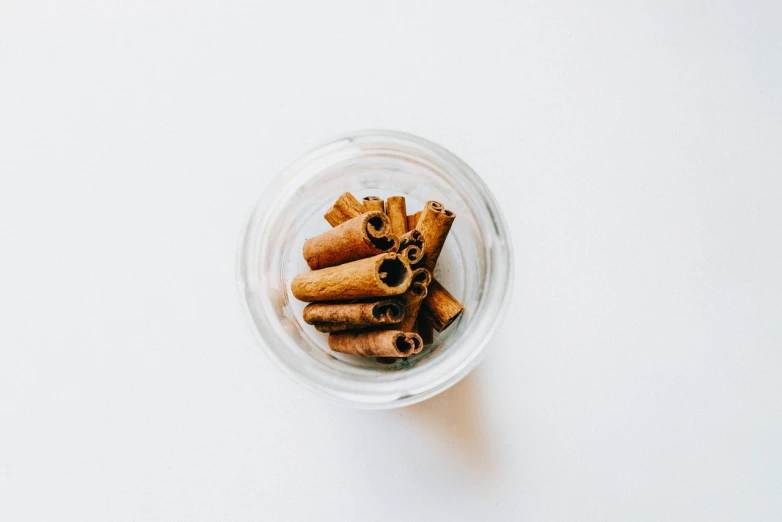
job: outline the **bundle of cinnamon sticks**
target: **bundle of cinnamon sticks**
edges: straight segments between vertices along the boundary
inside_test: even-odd
[[[384,201],[377,197],[365,197],[361,202],[346,191],[323,216],[333,228],[304,242],[303,255],[311,271],[297,275],[291,285],[293,295],[299,300],[310,303],[304,308],[303,319],[319,331],[329,333],[329,348],[339,352],[383,359],[408,357],[422,351],[425,345],[433,343],[433,330],[441,332],[458,318],[464,309],[460,302],[431,276],[456,215],[436,201],[428,201],[420,212],[408,216],[404,196],[390,197]]]

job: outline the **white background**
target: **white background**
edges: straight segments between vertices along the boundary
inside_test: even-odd
[[[3,1],[0,11],[0,520],[338,520],[710,520],[764,521],[782,518],[782,210],[782,10],[778,2],[403,2]],[[417,133],[451,149],[481,174],[503,207],[513,236],[517,274],[511,311],[482,366],[438,398],[401,410],[364,413],[325,403],[284,378],[255,345],[238,304],[233,260],[244,219],[270,177],[301,153],[334,135],[371,126]]]

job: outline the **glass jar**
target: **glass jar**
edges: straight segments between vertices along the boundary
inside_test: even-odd
[[[507,309],[512,286],[513,269],[510,239],[501,211],[485,184],[471,168],[444,148],[421,138],[400,132],[371,130],[353,133],[315,149],[284,169],[269,185],[248,221],[238,255],[238,282],[241,299],[260,346],[281,369],[299,383],[327,398],[363,408],[393,408],[416,403],[449,388],[476,366]],[[330,351],[326,334],[317,331],[301,319],[305,304],[294,298],[289,287],[294,275],[309,270],[302,256],[303,241],[330,228],[322,215],[347,190],[357,197],[404,195],[409,215],[421,209],[426,200],[437,200],[457,215],[433,275],[466,307],[461,317],[440,334],[422,353],[391,364]]]

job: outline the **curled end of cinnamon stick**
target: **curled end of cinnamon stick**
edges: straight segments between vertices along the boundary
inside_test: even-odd
[[[424,237],[419,230],[413,229],[400,237],[400,249],[412,244],[420,246],[424,241]]]
[[[394,342],[398,351],[406,356],[413,355],[421,352],[423,348],[423,342],[420,336],[417,334],[409,332],[404,333],[399,331]]]
[[[398,300],[385,300],[374,304],[372,308],[372,315],[381,322],[396,323],[401,321],[403,317],[403,308]]]
[[[373,211],[364,214],[364,227],[367,233],[367,237],[374,247],[381,251],[385,252],[395,250],[399,248],[399,240],[392,230],[388,218],[381,211]]]
[[[424,254],[424,238],[420,231],[414,229],[401,236],[399,244],[399,251],[404,254],[410,264],[413,265],[417,264],[422,258]]]
[[[432,200],[426,202],[425,207],[427,207],[433,211],[438,212],[438,213],[443,211],[444,210],[444,206],[439,202]]]
[[[391,290],[398,289],[400,294],[404,292],[408,287],[411,276],[411,270],[405,258],[394,254],[386,254],[379,258],[377,266],[377,274],[380,283]],[[390,293],[387,295],[395,295]]]
[[[431,274],[428,269],[422,268],[418,268],[414,270],[413,269],[411,278],[412,284],[420,284],[426,287],[432,282],[432,278]]]
[[[423,251],[418,247],[414,245],[410,245],[405,248],[400,250],[400,255],[403,255],[412,266],[417,263],[423,258]]]

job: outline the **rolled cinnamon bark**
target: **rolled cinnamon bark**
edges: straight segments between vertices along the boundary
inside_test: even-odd
[[[356,299],[402,295],[407,289],[411,281],[411,269],[405,258],[393,253],[386,253],[340,265],[298,274],[291,283],[293,296],[302,301],[312,302]]]
[[[431,275],[428,270],[421,268],[413,271],[412,276],[412,281],[408,289],[402,296],[404,303],[404,320],[393,328],[401,331],[408,332],[414,331],[415,324],[423,301],[427,295],[427,287],[432,280]]]
[[[414,229],[400,237],[399,248],[399,252],[407,258],[411,266],[416,265],[420,262],[423,256],[424,248],[424,239],[420,231]]]
[[[421,284],[427,286],[431,283],[433,279],[430,272],[423,268],[419,268],[412,271],[411,276],[411,284],[416,283]]]
[[[400,196],[392,196],[386,199],[386,210],[392,229],[397,236],[401,236],[407,232],[407,226],[406,201],[404,197]]]
[[[424,345],[429,345],[433,343],[434,337],[434,330],[431,322],[427,313],[419,313],[414,331],[421,336]]]
[[[423,302],[423,308],[434,328],[440,333],[460,316],[464,309],[463,305],[434,278],[427,287],[427,295]]]
[[[397,324],[403,320],[405,304],[401,299],[387,299],[374,302],[342,303],[311,303],[304,308],[303,318],[306,323],[314,325],[317,330],[324,332],[329,332],[363,328],[375,326]]]
[[[330,209],[326,213],[324,217],[331,226],[336,226],[366,211],[362,203],[357,200],[349,191],[341,195]]]
[[[360,330],[370,328],[377,325],[360,326],[352,325],[345,323],[319,323],[312,326],[318,331],[324,333],[328,333],[345,331],[350,330]]]
[[[414,245],[409,245],[399,251],[400,255],[405,257],[411,265],[418,263],[421,259],[423,254],[421,249]]]
[[[455,213],[445,209],[441,203],[434,201],[428,201],[426,204],[416,225],[416,230],[420,231],[424,239],[423,258],[417,265],[427,268],[430,272],[434,270],[436,263],[455,218]]]
[[[370,330],[368,331],[350,331],[333,333],[329,334],[329,345],[332,350],[353,355],[384,357],[406,357],[420,352],[423,347],[423,342],[419,335],[414,333],[395,330]]]
[[[382,199],[376,196],[369,196],[362,198],[363,206],[366,211],[374,211],[385,212],[384,203]],[[401,235],[400,233],[396,235]]]
[[[399,238],[391,232],[391,227],[388,219],[383,212],[372,211],[357,216],[319,235],[305,241],[303,249],[304,258],[311,269],[315,270],[338,265],[356,260],[374,256],[384,252],[397,251],[399,244]]]
[[[413,214],[409,215],[406,217],[407,225],[407,230],[409,231],[414,230],[416,226],[421,213],[421,211],[420,211]]]

